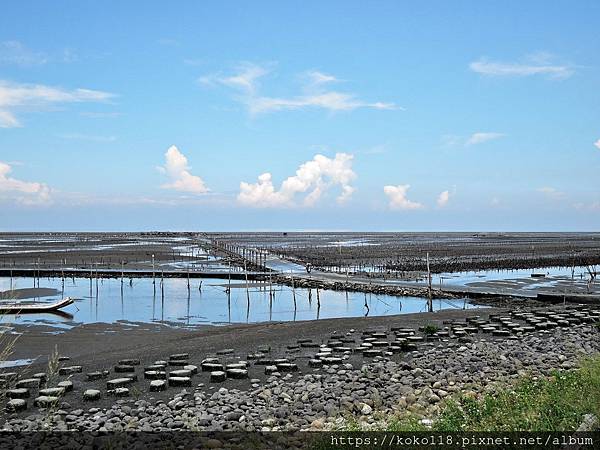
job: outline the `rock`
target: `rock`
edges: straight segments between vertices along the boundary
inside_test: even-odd
[[[59,397],[65,394],[65,389],[61,387],[57,387],[55,388],[48,388],[39,390],[39,395],[42,396]]]
[[[130,392],[128,388],[120,387],[115,389],[111,392],[117,397],[128,397]]]
[[[268,375],[272,374],[278,371],[278,370],[277,366],[272,365],[268,365],[266,366],[265,367],[265,374]]]
[[[101,397],[101,393],[99,390],[91,389],[87,389],[83,394],[83,400],[86,401],[92,401],[99,400]]]
[[[6,397],[10,398],[11,399],[18,399],[29,398],[30,394],[28,389],[24,388],[18,388],[14,389],[10,389],[5,392]]]
[[[214,371],[210,373],[210,381],[213,382],[223,382],[226,380],[227,376],[225,372],[223,371]]]
[[[361,413],[364,415],[369,415],[373,412],[372,407],[365,403],[363,403],[361,409]]]
[[[33,374],[32,378],[39,378],[42,383],[46,381],[47,379],[47,374],[43,372],[39,372],[41,373],[37,373]]]
[[[12,399],[7,402],[6,406],[6,410],[9,412],[18,412],[23,411],[27,409],[27,403],[25,400],[21,399]]]
[[[282,363],[276,364],[277,369],[282,372],[293,372],[298,371],[298,366],[294,363],[289,363],[285,362],[287,363]]]
[[[140,360],[138,359],[121,359],[123,360],[119,360],[118,363],[120,365],[134,365],[132,366],[140,365]]]
[[[57,405],[59,401],[59,397],[49,396],[38,396],[34,401],[34,406],[40,407],[41,408],[45,408],[52,407]]]
[[[198,370],[198,367],[194,365],[189,365],[189,364],[184,366],[184,370],[186,370],[190,371],[192,375],[197,374]]]
[[[126,373],[135,372],[135,367],[130,365],[118,365],[114,367],[115,374],[116,373]]]
[[[151,392],[155,392],[164,391],[167,387],[167,385],[165,381],[161,380],[154,380],[150,382],[150,390]]]
[[[201,364],[201,368],[203,372],[221,371],[225,370],[222,364],[211,362],[202,362]]]
[[[189,359],[189,354],[187,353],[179,353],[181,354],[176,354],[170,355],[169,359],[172,360],[185,360]]]
[[[228,378],[237,379],[241,379],[248,378],[248,371],[244,369],[231,368],[233,369],[228,368],[226,371],[226,374]]]
[[[59,368],[59,375],[70,375],[76,373],[81,373],[82,371],[82,366],[69,366],[65,367]]]
[[[208,439],[203,445],[204,447],[212,449],[223,448],[223,446],[222,442],[216,439]]]
[[[217,355],[225,355],[232,354],[234,353],[234,349],[223,349],[216,352]]]
[[[144,372],[144,377],[145,379],[154,380],[166,380],[168,374],[164,371],[153,370],[149,370]]]
[[[103,372],[99,371],[95,371],[97,372],[91,372],[86,374],[87,380],[88,381],[95,381],[107,377],[107,374]]]
[[[174,377],[169,377],[168,380],[169,386],[191,386],[191,379],[190,377],[182,376],[178,376]]]
[[[107,381],[107,389],[111,390],[131,384],[133,382],[132,378],[126,377],[128,378],[118,378]]]
[[[183,370],[176,370],[169,372],[169,378],[174,377],[191,377],[192,374],[190,370],[186,370],[182,369]]]
[[[30,379],[25,379],[17,381],[16,386],[18,388],[39,388],[41,380],[38,378],[28,378]]]

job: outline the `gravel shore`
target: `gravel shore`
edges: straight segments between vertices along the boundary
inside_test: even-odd
[[[372,318],[336,319],[295,323],[277,323],[224,327],[207,327],[194,331],[148,326],[82,326],[41,342],[44,332],[24,334],[16,352],[18,357],[31,357],[34,349],[39,354],[50,354],[55,344],[61,356],[71,358],[60,362],[59,376],[51,373],[43,357],[24,370],[4,369],[5,390],[21,386],[22,397],[27,409],[21,412],[8,412],[8,399],[3,400],[2,430],[25,431],[42,429],[99,431],[132,430],[152,431],[191,430],[319,430],[340,428],[350,416],[368,426],[377,424],[382,415],[410,412],[427,421],[435,416],[445,398],[460,390],[475,396],[526,374],[544,375],[555,369],[572,369],[582,357],[600,351],[599,308],[586,306],[532,308],[509,311],[497,308]],[[39,391],[68,385],[58,383],[72,381],[72,390]],[[16,371],[14,378],[5,373]],[[6,394],[20,397],[11,390]]]

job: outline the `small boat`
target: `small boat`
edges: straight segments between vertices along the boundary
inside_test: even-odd
[[[17,313],[21,314],[28,313],[40,313],[57,311],[64,307],[65,307],[74,303],[74,299],[67,297],[63,299],[52,303],[46,302],[36,302],[26,301],[10,302],[0,301],[0,313]]]

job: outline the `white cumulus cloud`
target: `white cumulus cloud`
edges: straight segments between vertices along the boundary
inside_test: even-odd
[[[437,201],[437,203],[439,207],[443,207],[446,206],[450,198],[450,193],[447,189],[439,194]]]
[[[600,149],[600,139],[598,139],[594,144],[596,148]]]
[[[246,63],[238,68],[237,74],[229,75],[215,74],[202,77],[198,80],[204,84],[212,85],[217,84],[225,86],[238,92],[236,99],[242,103],[251,115],[280,111],[316,108],[324,109],[332,112],[343,111],[350,111],[360,108],[367,108],[383,110],[397,109],[395,104],[388,102],[366,102],[361,100],[354,94],[327,89],[328,84],[339,81],[336,77],[316,71],[307,72],[304,77],[307,81],[303,94],[283,97],[276,97],[260,94],[260,79],[269,73],[269,68],[254,64]]]
[[[503,133],[491,132],[476,132],[469,137],[466,142],[465,145],[469,146],[481,144],[487,142],[501,138],[505,136]]]
[[[298,168],[295,175],[287,178],[282,184],[279,190],[276,190],[270,173],[264,173],[259,176],[257,183],[241,182],[238,200],[243,205],[258,207],[291,207],[297,205],[295,197],[299,194],[306,194],[302,200],[303,206],[312,206],[321,198],[324,193],[334,186],[340,186],[342,191],[337,198],[338,203],[344,203],[350,199],[355,189],[350,185],[356,176],[352,168],[353,155],[345,153],[337,153],[334,158],[331,158],[318,154],[311,160],[304,163]]]
[[[415,202],[407,199],[407,192],[411,185],[405,184],[407,185],[399,185],[395,186],[391,185],[384,186],[384,193],[388,196],[389,200],[389,205],[390,209],[405,210],[410,210],[419,209],[423,207],[422,203]]]
[[[4,162],[0,162],[0,198],[4,198],[25,205],[34,205],[51,203],[51,190],[47,184],[36,182],[29,182],[10,177],[13,167],[9,164]]]
[[[165,165],[158,169],[170,178],[170,182],[162,185],[161,188],[196,194],[203,194],[209,191],[204,182],[201,178],[190,173],[191,168],[189,167],[187,158],[179,151],[177,147],[173,145],[165,152]]]
[[[21,125],[14,112],[25,110],[30,111],[43,109],[53,105],[58,105],[68,103],[95,102],[102,102],[111,99],[115,95],[107,92],[85,89],[78,89],[68,90],[61,88],[37,84],[21,84],[0,80],[0,128],[8,128],[21,126]]]

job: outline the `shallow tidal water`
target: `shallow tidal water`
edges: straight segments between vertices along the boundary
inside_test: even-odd
[[[230,295],[227,294],[228,279],[191,279],[189,292],[187,279],[165,278],[163,287],[158,277],[153,285],[152,278],[125,279],[123,283],[118,279],[101,279],[90,282],[89,278],[68,278],[63,281],[59,278],[41,278],[40,287],[57,288],[59,295],[35,299],[46,302],[69,296],[77,299],[74,304],[63,309],[65,314],[4,315],[1,320],[5,324],[40,324],[55,327],[57,332],[83,323],[148,322],[160,322],[180,327],[207,324],[251,323],[273,321],[313,320],[330,318],[392,315],[427,311],[426,299],[415,297],[399,297],[351,292],[319,290],[320,308],[318,304],[316,290],[296,289],[296,311],[294,305],[292,288],[274,284],[270,290],[268,283],[251,283],[247,291],[243,283],[232,281]],[[454,308],[475,308],[464,300],[433,300],[434,310]],[[34,282],[33,278],[16,278],[12,280],[12,289],[32,287]],[[0,291],[11,289],[11,279],[0,277]]]

